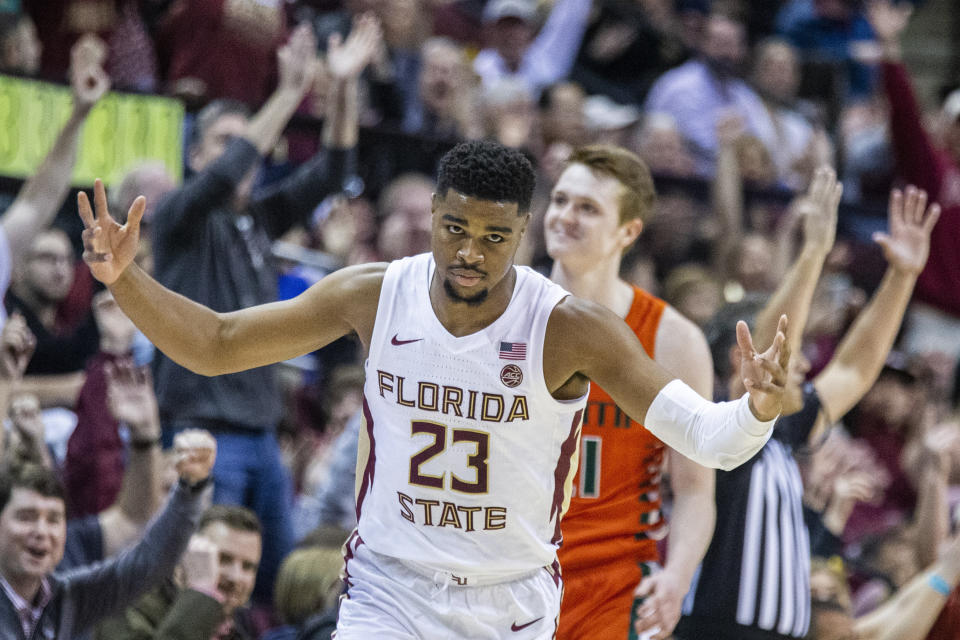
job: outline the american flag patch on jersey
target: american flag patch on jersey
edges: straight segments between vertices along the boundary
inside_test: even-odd
[[[522,343],[500,342],[499,355],[500,359],[515,360],[524,360],[526,357],[526,343]]]

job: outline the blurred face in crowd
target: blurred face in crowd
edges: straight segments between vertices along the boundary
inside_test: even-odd
[[[382,260],[389,261],[429,251],[430,247],[431,221],[431,213],[430,206],[433,190],[430,180],[408,179],[388,189],[381,215],[386,215],[377,241]]]
[[[791,103],[796,96],[800,80],[799,65],[796,52],[788,43],[779,41],[771,41],[762,46],[758,52],[755,65],[753,81],[764,94],[785,103]]]
[[[66,532],[65,504],[61,498],[43,496],[34,490],[22,487],[13,487],[9,500],[0,514],[0,572],[12,586],[35,587],[39,580],[53,571],[63,557]]]
[[[225,596],[224,612],[228,617],[236,609],[246,604],[254,588],[256,575],[261,556],[261,536],[257,532],[233,529],[222,521],[215,521],[208,524],[200,533],[216,545],[219,551],[219,573],[217,589]]]
[[[757,291],[768,291],[770,287],[770,275],[773,270],[773,249],[769,240],[761,234],[752,233],[745,236],[740,243],[739,260],[736,266],[735,275],[746,291],[752,292]]]
[[[40,67],[42,48],[34,23],[28,16],[22,16],[17,25],[0,44],[0,70],[19,73],[26,75],[36,75]]]
[[[427,43],[423,49],[423,64],[419,80],[420,96],[427,109],[437,115],[451,115],[453,104],[457,97],[456,92],[463,90],[465,70],[463,54],[457,46],[447,42],[434,40]]]
[[[550,98],[549,105],[542,113],[544,136],[546,140],[553,141],[562,141],[572,146],[576,146],[584,142],[586,134],[583,114],[585,94],[583,89],[578,84],[570,82],[560,84],[550,89]]]
[[[601,261],[615,258],[618,262],[622,253],[642,231],[642,221],[636,219],[620,224],[620,202],[624,187],[616,178],[594,171],[582,164],[572,164],[565,169],[553,189],[544,220],[546,247],[551,258],[571,267],[587,270]]]
[[[513,17],[505,17],[496,21],[488,27],[491,46],[501,55],[509,69],[518,69],[524,54],[533,38],[534,32],[533,26],[521,18]]]
[[[74,257],[73,250],[66,235],[58,230],[50,229],[39,234],[32,243],[23,265],[22,275],[18,289],[32,297],[41,305],[56,305],[66,297],[73,283],[74,271]]]
[[[246,117],[237,113],[225,113],[211,123],[198,142],[193,145],[190,151],[190,165],[192,170],[196,172],[201,171],[214,161],[222,156],[229,142],[234,138],[243,136],[245,132],[248,121]]]
[[[703,56],[717,72],[727,75],[737,73],[745,62],[747,50],[743,25],[723,16],[715,15],[709,18],[707,22],[702,49]]]
[[[852,0],[814,0],[813,5],[817,14],[822,17],[833,20],[847,20],[850,16],[852,12]]]
[[[681,177],[692,177],[695,169],[693,157],[688,150],[685,142],[675,126],[651,126],[643,130],[639,147],[639,154],[648,165],[652,173],[657,174],[661,173]]]

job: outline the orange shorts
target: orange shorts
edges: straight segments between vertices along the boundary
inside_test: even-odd
[[[635,607],[634,591],[643,577],[655,569],[656,563],[644,563],[642,567],[632,562],[574,570],[562,569],[564,591],[556,640],[627,640],[631,635],[632,614]]]

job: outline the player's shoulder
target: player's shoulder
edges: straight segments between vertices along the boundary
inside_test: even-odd
[[[704,332],[697,324],[682,314],[675,308],[669,304],[664,307],[658,327],[655,342],[656,361],[669,369],[671,365],[678,364],[685,366],[693,364],[705,366],[712,366],[712,359]]]

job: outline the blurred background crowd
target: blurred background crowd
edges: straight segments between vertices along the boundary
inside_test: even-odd
[[[624,277],[670,303],[706,331],[719,375],[730,366],[718,322],[763,306],[803,251],[806,193],[817,166],[833,165],[844,187],[835,240],[814,291],[801,349],[808,380],[818,377],[881,282],[886,262],[872,235],[887,228],[887,196],[894,185],[915,184],[943,207],[913,299],[875,382],[846,415],[833,415],[824,441],[795,450],[803,472],[804,506],[823,526],[814,537],[812,596],[819,616],[863,620],[945,553],[960,555],[954,535],[960,518],[960,13],[952,0],[892,4],[836,0],[0,0],[0,74],[70,86],[72,109],[43,161],[25,178],[0,178],[0,294],[4,294],[0,399],[4,458],[33,460],[54,468],[65,483],[77,564],[110,555],[138,537],[172,481],[162,451],[184,427],[206,428],[218,439],[214,502],[249,507],[212,519],[230,531],[219,538],[221,615],[196,637],[322,637],[335,617],[341,544],[357,521],[353,506],[354,464],[363,385],[362,347],[348,338],[284,365],[211,379],[193,375],[156,352],[79,261],[79,222],[70,188],[91,186],[70,179],[78,157],[98,154],[97,139],[80,142],[83,123],[107,91],[173,97],[186,109],[178,148],[183,175],[156,161],[137,162],[107,183],[112,214],[122,217],[137,194],[148,197],[139,263],[170,288],[221,311],[291,297],[342,266],[429,251],[431,194],[437,159],[462,139],[491,138],[525,151],[539,173],[532,223],[517,261],[550,274],[541,223],[551,190],[573,148],[600,141],[632,149],[649,165],[657,185],[656,213],[624,260]],[[195,571],[188,566],[168,590],[98,630],[99,638],[147,637]],[[955,591],[929,637],[960,638],[960,598]],[[815,622],[810,637],[836,638],[841,625]],[[192,545],[194,560],[211,549]]]

